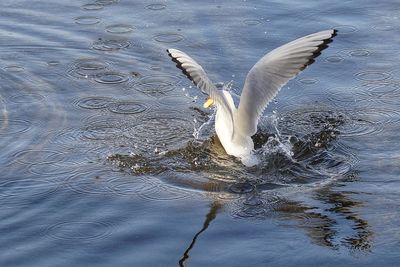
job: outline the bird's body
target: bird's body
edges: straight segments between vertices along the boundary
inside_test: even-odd
[[[209,95],[209,99],[205,104],[205,108],[213,104],[217,107],[215,121],[215,128],[217,135],[227,154],[240,158],[243,164],[247,166],[251,166],[256,165],[258,161],[254,154],[254,144],[250,136],[255,134],[257,130],[258,119],[270,101],[274,98],[281,88],[284,85],[306,67],[314,62],[314,60],[327,45],[336,34],[336,30],[326,30],[302,37],[275,49],[260,59],[252,68],[247,75],[238,107],[235,106],[232,96],[227,90],[218,90],[215,86],[209,79],[202,67],[186,54],[176,49],[167,49],[169,54],[186,76],[190,79],[205,93]]]

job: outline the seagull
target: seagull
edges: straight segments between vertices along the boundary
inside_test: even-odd
[[[193,59],[185,53],[176,49],[167,49],[168,54],[177,65],[176,65],[202,92],[208,95],[203,107],[208,109],[211,105],[216,107],[215,124],[215,130],[219,139],[227,154],[234,156],[240,159],[245,166],[250,167],[258,164],[258,160],[254,153],[254,144],[251,138],[257,131],[258,120],[266,107],[288,81],[292,79],[301,71],[314,62],[315,58],[319,56],[337,34],[337,30],[333,29],[329,29],[304,36],[281,46],[264,55],[250,70],[247,75],[244,84],[238,107],[235,106],[232,96],[228,90],[219,90],[209,78],[203,68]]]

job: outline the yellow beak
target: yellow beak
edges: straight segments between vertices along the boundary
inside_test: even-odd
[[[211,97],[207,97],[206,101],[203,105],[204,108],[209,108],[214,102],[212,98]]]

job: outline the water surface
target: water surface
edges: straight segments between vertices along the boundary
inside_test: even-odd
[[[398,42],[400,20],[395,1],[331,2],[263,1],[150,1],[105,0],[88,1],[5,1],[0,4],[0,168],[0,213],[0,266],[338,266],[395,266],[400,262],[399,249],[400,146],[398,140],[400,121],[400,78]],[[202,64],[214,82],[231,84],[231,91],[239,96],[247,71],[267,51],[303,35],[330,28],[338,29],[338,36],[314,63],[286,86],[265,111],[254,139],[261,164],[253,168],[246,168],[236,159],[226,155],[213,130],[213,110],[202,109],[204,97],[171,62],[165,50],[173,47],[185,51]]]

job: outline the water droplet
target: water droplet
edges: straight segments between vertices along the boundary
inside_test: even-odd
[[[122,73],[109,71],[99,74],[95,79],[95,81],[104,84],[117,84],[127,82],[129,79],[130,78],[126,75]]]
[[[174,43],[182,41],[184,38],[182,35],[174,33],[162,33],[154,36],[153,39],[158,42],[165,43]]]
[[[94,25],[100,23],[100,19],[96,17],[92,16],[80,16],[75,18],[75,23],[81,25]]]
[[[130,25],[126,24],[114,24],[106,27],[106,31],[113,34],[124,34],[132,32],[134,29],[134,27]]]

